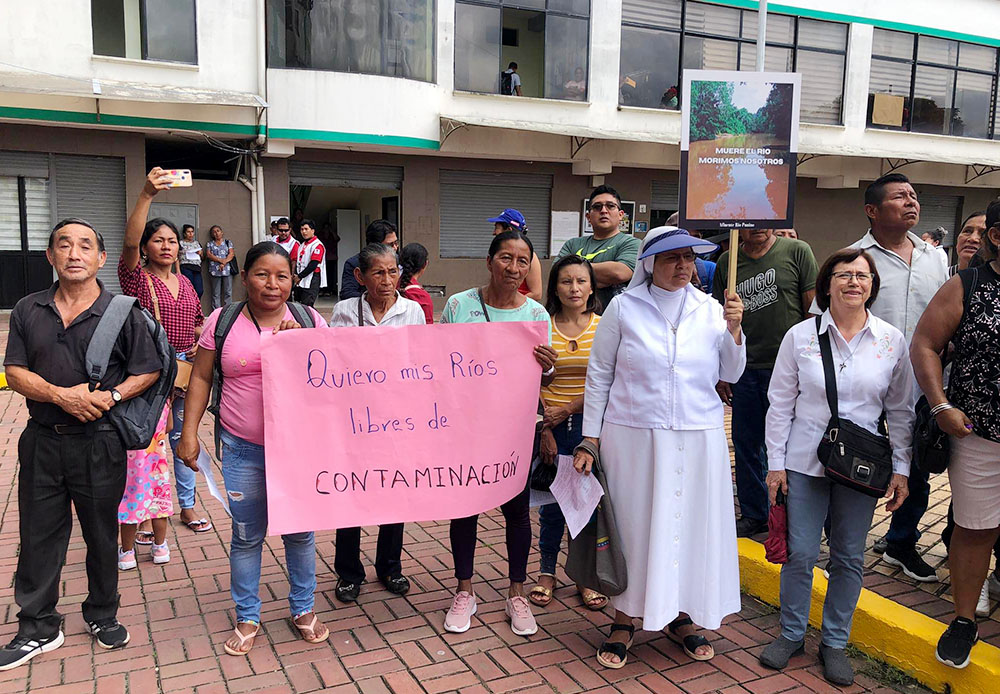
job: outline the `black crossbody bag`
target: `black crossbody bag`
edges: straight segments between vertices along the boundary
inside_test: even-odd
[[[829,332],[819,333],[821,319],[817,315],[816,324],[824,370],[826,394],[831,414],[831,418],[817,450],[818,456],[825,469],[826,477],[837,483],[872,497],[879,498],[885,495],[893,474],[891,445],[887,437],[875,434],[845,418],[839,417],[837,386]]]

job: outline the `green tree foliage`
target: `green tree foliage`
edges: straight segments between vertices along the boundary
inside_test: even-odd
[[[691,84],[691,113],[690,136],[691,141],[716,139],[720,134],[783,134],[789,132],[791,122],[792,84],[773,84],[764,106],[753,114],[745,108],[736,108],[732,102],[734,87],[733,82],[709,81],[696,81]]]

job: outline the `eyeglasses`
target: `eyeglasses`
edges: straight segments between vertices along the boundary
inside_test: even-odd
[[[602,203],[598,202],[594,203],[590,206],[590,210],[594,212],[598,212],[606,208],[610,212],[620,209],[616,203],[612,202]]]
[[[875,273],[867,272],[843,272],[833,273],[831,276],[841,281],[848,281],[855,279],[860,283],[864,283],[872,281]]]

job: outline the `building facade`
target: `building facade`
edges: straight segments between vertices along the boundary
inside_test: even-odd
[[[358,251],[366,222],[383,216],[399,222],[403,241],[426,245],[432,262],[423,282],[445,295],[482,282],[492,226],[484,220],[508,206],[523,210],[539,256],[546,260],[566,236],[584,232],[583,201],[593,184],[609,183],[628,201],[630,232],[642,234],[676,211],[680,129],[678,89],[683,69],[756,69],[757,2],[746,0],[72,0],[0,8],[0,307],[51,280],[42,252],[52,221],[67,215],[90,217],[106,231],[111,256],[103,278],[112,285],[125,217],[151,165],[194,170],[195,187],[158,195],[155,213],[195,224],[204,243],[209,225],[219,223],[241,251],[264,236],[271,218],[296,214],[313,219],[341,260]],[[913,179],[923,206],[920,230],[943,226],[954,232],[964,216],[994,200],[1000,187],[1000,120],[997,107],[1000,51],[1000,4],[989,0],[953,0],[945,14],[937,1],[787,0],[768,11],[766,69],[801,72],[803,85],[795,217],[797,230],[821,258],[866,232],[861,193],[867,182],[896,169]],[[504,69],[517,62],[521,96],[500,95]]]

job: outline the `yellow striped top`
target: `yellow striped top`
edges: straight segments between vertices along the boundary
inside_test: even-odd
[[[550,319],[551,331],[551,345],[558,355],[555,366],[555,377],[551,383],[541,389],[541,397],[546,406],[564,406],[584,394],[587,366],[595,332],[601,317],[593,312],[589,326],[578,336],[566,336],[557,327],[554,318]]]

